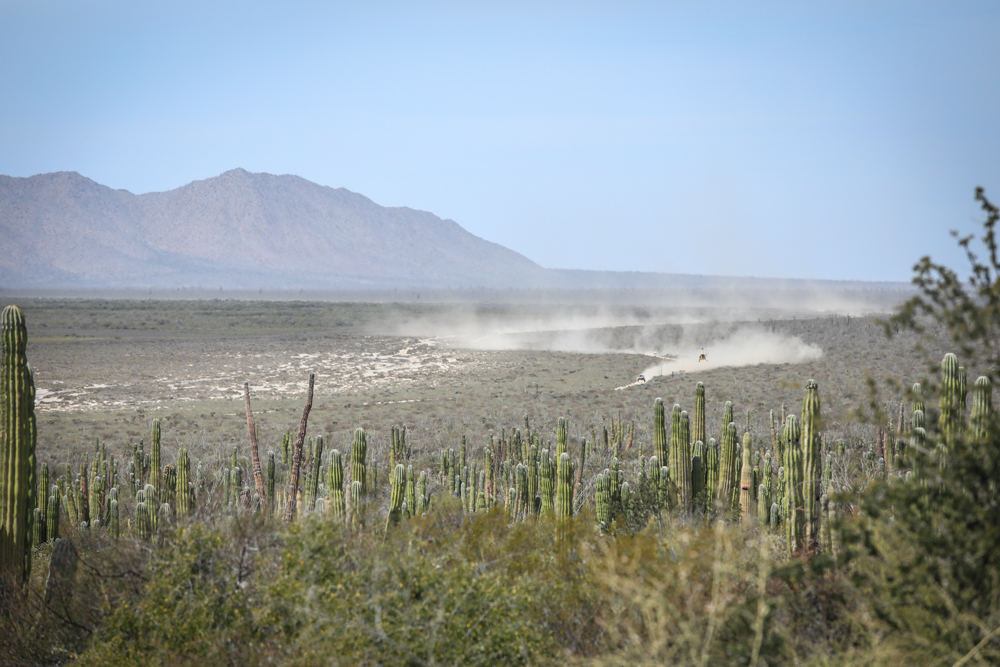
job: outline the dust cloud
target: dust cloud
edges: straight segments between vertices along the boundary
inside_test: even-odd
[[[647,379],[668,373],[693,372],[721,367],[751,366],[764,363],[771,364],[798,363],[817,360],[823,356],[823,350],[818,346],[806,343],[797,337],[753,327],[743,327],[717,340],[708,340],[702,347],[688,335],[681,344],[676,346],[671,360],[662,360],[645,368],[643,375]],[[703,349],[707,360],[698,360]]]

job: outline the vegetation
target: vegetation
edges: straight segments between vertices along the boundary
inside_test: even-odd
[[[984,314],[1000,290],[993,230],[998,211],[978,192],[987,214],[985,241],[992,263],[981,270],[973,255],[973,292],[962,298],[957,275],[925,261],[917,266],[921,293],[886,325],[895,333],[908,326],[928,331],[928,318],[942,322],[972,369],[986,367],[968,399],[967,370],[949,353],[896,412],[875,396],[868,414],[876,423],[860,437],[838,438],[821,406],[819,382],[803,382],[799,414],[767,411],[766,431],[729,401],[705,405],[710,382],[698,382],[688,396],[673,396],[668,437],[665,400],[649,401],[634,425],[612,417],[588,438],[573,436],[568,419],[494,424],[491,437],[452,439],[444,449],[415,446],[412,431],[392,423],[386,447],[361,427],[336,436],[306,436],[312,390],[296,432],[282,436],[280,456],[269,451],[259,484],[256,452],[244,447],[194,459],[187,447],[165,462],[160,421],[150,424],[150,451],[141,440],[119,459],[100,441],[53,474],[45,464],[29,489],[5,484],[2,509],[14,508],[16,538],[29,545],[31,560],[5,566],[0,662],[14,664],[201,664],[212,659],[231,664],[351,664],[407,665],[546,664],[939,665],[996,664],[1000,657],[1000,423],[991,401],[997,357],[989,343],[1000,321]],[[25,368],[22,356],[9,361],[5,310],[3,406],[11,405],[30,383],[7,383],[8,368]],[[3,455],[23,446],[4,436]],[[258,440],[247,400],[250,442]],[[694,426],[683,407],[691,400]]]

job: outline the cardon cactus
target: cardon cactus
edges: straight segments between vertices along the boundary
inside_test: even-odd
[[[36,426],[34,412],[35,387],[26,356],[27,331],[22,310],[16,306],[8,306],[2,313],[2,374],[0,378],[0,576],[18,585],[28,580],[31,566],[31,545],[33,510],[36,506]]]
[[[610,485],[609,480],[606,475],[602,473],[598,473],[596,477],[595,490],[595,502],[597,518],[602,527],[605,528],[610,525],[611,520],[610,501]]]
[[[365,496],[367,492],[367,478],[366,459],[367,449],[366,434],[363,428],[357,428],[355,431],[351,454],[352,478],[352,484],[357,481],[360,485],[360,493]],[[353,487],[350,492],[354,493]]]
[[[736,425],[730,420],[726,427],[722,437],[719,468],[719,482],[716,497],[717,510],[723,512],[729,511],[734,493],[738,488],[737,473],[737,436]],[[728,409],[731,415],[731,404],[727,402]]]
[[[162,483],[161,478],[162,469],[161,464],[161,427],[159,419],[153,419],[151,427],[151,442],[150,477],[149,482],[151,482],[155,492],[154,498],[157,500],[162,499],[161,490]]]
[[[406,487],[406,469],[401,463],[396,465],[391,476],[391,486],[389,510],[386,527],[387,532],[393,526],[399,523],[401,519]]]
[[[47,525],[49,494],[50,485],[49,476],[49,469],[47,463],[43,463],[40,470],[37,495],[36,495],[41,516],[41,524],[39,527],[40,533],[44,541],[47,534]]]
[[[554,487],[556,472],[555,467],[551,463],[549,451],[546,447],[541,452],[539,468],[539,488],[541,499],[541,514],[547,514],[554,511]]]
[[[758,522],[762,527],[767,526],[769,521],[769,515],[771,504],[764,484],[760,484],[758,488],[757,506]]]
[[[567,519],[571,517],[573,513],[573,465],[569,457],[568,453],[564,452],[559,455],[557,470],[556,501],[556,517],[562,519]]]
[[[330,500],[330,510],[333,516],[336,521],[343,521],[346,515],[346,500],[343,486],[344,482],[344,476],[342,464],[342,456],[338,449],[334,449],[330,451],[327,479],[327,490]]]
[[[649,472],[648,483],[649,489],[648,493],[650,502],[655,513],[657,513],[663,508],[660,503],[659,496],[660,478],[661,468],[657,457],[653,456],[649,458]]]
[[[266,496],[264,500],[267,515],[273,516],[277,505],[276,486],[276,470],[275,453],[269,450],[267,461],[265,483],[265,494]]]
[[[676,507],[684,512],[690,510],[693,497],[693,487],[691,461],[690,423],[687,411],[680,411],[677,417],[677,430],[676,447],[673,437],[671,441],[670,458],[671,477],[676,495]],[[679,406],[675,405],[675,414],[679,410]]]
[[[53,541],[59,537],[60,500],[60,495],[57,486],[52,486],[52,494],[49,499],[47,510],[48,514],[46,525],[47,533],[47,541]]]
[[[790,556],[800,552],[803,544],[805,519],[803,509],[802,495],[803,479],[802,453],[801,440],[802,432],[797,420],[792,414],[786,418],[783,434],[786,443],[784,473],[784,486],[785,490],[784,511],[788,549]]]
[[[405,489],[407,513],[411,515],[415,513],[417,504],[416,501],[416,489],[414,473],[412,465],[407,465],[406,470],[406,489]]]
[[[911,409],[911,419],[912,417],[912,413],[919,411],[923,413],[925,410],[921,385],[918,383],[912,384],[911,392],[912,396]]]
[[[145,502],[140,501],[136,505],[135,511],[136,513],[136,531],[139,538],[143,540],[147,540],[151,537],[152,529],[150,519],[150,515]]]
[[[708,445],[705,449],[704,459],[703,457],[705,476],[705,495],[706,507],[710,508],[714,507],[719,485],[720,469],[719,448],[714,438],[709,440]]]
[[[707,442],[706,432],[705,409],[705,389],[703,383],[698,382],[695,391],[695,400],[693,420],[693,431],[691,439],[695,442],[701,441],[702,443]]]
[[[820,499],[823,494],[822,483],[822,455],[820,443],[820,404],[817,383],[813,380],[808,380],[806,387],[802,410],[801,444],[802,452],[802,496],[805,519],[805,540],[812,549],[819,544],[820,538],[819,534],[821,513]]]
[[[312,511],[315,506],[315,502],[318,496],[318,490],[322,473],[322,468],[321,464],[324,445],[324,438],[321,436],[316,438],[315,443],[314,457],[311,469],[307,479],[307,487],[308,499],[306,504],[308,511]]]
[[[561,417],[558,419],[557,432],[557,443],[555,456],[557,460],[557,464],[558,466],[558,461],[562,454],[567,452],[567,431],[568,425],[566,419]]]
[[[349,521],[352,526],[356,528],[362,528],[364,523],[365,501],[365,496],[361,482],[357,480],[352,480],[350,487],[350,508],[349,506],[350,517]]]
[[[938,431],[945,445],[950,449],[961,434],[962,426],[962,389],[959,374],[959,368],[957,356],[949,352],[943,359],[941,369],[941,380],[939,404],[940,412],[938,424]]]
[[[667,440],[665,425],[665,409],[661,398],[657,398],[654,403],[654,454],[660,462],[664,463],[668,461]]]
[[[120,531],[118,502],[117,499],[112,499],[109,503],[109,516],[108,527],[109,533],[114,539],[118,539]]]
[[[180,447],[178,454],[178,459],[176,476],[175,507],[177,518],[185,518],[191,515],[193,511],[193,504],[194,488],[191,482],[190,477],[191,468],[190,459],[186,448]],[[273,452],[272,454],[272,465],[273,463]]]
[[[972,438],[979,443],[985,443],[989,437],[990,425],[992,418],[992,390],[991,381],[988,377],[982,376],[976,380],[973,390],[973,404],[971,416]]]
[[[749,432],[744,433],[742,451],[742,461],[740,478],[739,495],[742,523],[747,526],[752,525],[756,514],[754,481],[752,461],[751,436]]]

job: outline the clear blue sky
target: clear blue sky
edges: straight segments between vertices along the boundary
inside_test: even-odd
[[[549,267],[841,279],[910,280],[912,263],[924,253],[960,265],[948,229],[974,230],[980,218],[971,195],[978,184],[1000,203],[1000,2],[737,3],[733,2],[585,3],[272,3],[0,0],[0,173],[18,177],[67,169],[133,193],[167,190],[235,168],[293,175],[364,194],[380,204],[426,209]]]

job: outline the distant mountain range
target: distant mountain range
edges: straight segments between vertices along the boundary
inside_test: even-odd
[[[647,273],[544,269],[519,253],[473,235],[453,221],[405,207],[383,207],[347,189],[322,186],[297,177],[234,170],[166,192],[136,195],[124,190],[113,190],[75,172],[58,172],[24,178],[0,176],[0,288],[154,288],[199,287],[206,289],[352,289],[410,287],[467,288],[719,288],[752,286],[744,279]],[[752,279],[757,288],[791,288],[817,284],[800,281]],[[879,283],[837,283],[824,281],[830,286],[885,289],[903,285]]]

